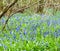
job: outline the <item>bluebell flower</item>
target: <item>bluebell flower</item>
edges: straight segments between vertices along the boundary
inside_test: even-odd
[[[20,34],[20,38],[23,38],[23,36],[24,35]]]
[[[5,37],[7,37],[7,34],[4,34]]]
[[[60,29],[59,29],[55,31],[54,34],[54,35],[56,38],[60,36]]]
[[[16,17],[16,20],[19,21],[19,17]]]
[[[12,31],[10,31],[10,34],[12,34]]]
[[[9,41],[10,39],[10,37],[6,34],[4,34],[4,38],[5,36]]]
[[[44,32],[44,35],[42,36],[46,37],[49,33],[49,31]]]
[[[30,40],[34,41],[35,39],[36,41],[36,37],[31,37]]]
[[[59,36],[57,32],[55,30],[54,35],[56,38]]]
[[[48,19],[47,24],[49,27],[50,25],[50,21]]]
[[[58,29],[57,32],[60,33],[60,29]]]
[[[7,37],[9,41],[10,39],[9,35],[8,37]]]
[[[16,35],[14,35],[13,38],[16,39]]]
[[[26,33],[28,32],[24,31],[24,35],[28,34]]]
[[[20,30],[20,26],[19,25],[16,29],[16,31],[19,31]]]
[[[2,21],[3,25],[5,22],[5,20],[3,18]]]
[[[35,35],[37,33],[35,29],[33,32]]]
[[[59,25],[60,25],[60,18],[57,20]]]
[[[10,34],[13,34],[13,31],[10,31]]]
[[[59,36],[60,38],[60,33]]]
[[[22,24],[22,22],[20,22],[20,27]]]
[[[57,23],[57,21],[56,20],[52,20],[52,22],[55,26]]]

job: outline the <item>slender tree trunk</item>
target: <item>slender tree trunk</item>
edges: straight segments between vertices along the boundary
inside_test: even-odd
[[[40,0],[37,8],[37,14],[38,12],[43,13],[44,5],[44,0]]]

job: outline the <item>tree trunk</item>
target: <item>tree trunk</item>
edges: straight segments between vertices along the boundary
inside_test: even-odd
[[[40,0],[37,8],[37,14],[39,11],[42,15],[43,12],[44,6],[44,0]]]

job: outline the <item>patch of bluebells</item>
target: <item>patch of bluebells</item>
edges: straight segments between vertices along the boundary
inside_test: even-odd
[[[42,15],[35,14],[34,16],[33,15],[32,16],[30,16],[27,18],[27,16],[24,17],[22,17],[22,15],[21,14],[19,15],[19,13],[13,16],[13,17],[15,17],[15,19],[20,21],[16,21],[16,23],[18,23],[18,25],[17,26],[13,26],[13,27],[16,27],[16,31],[19,32],[21,27],[22,27],[22,24],[24,24],[24,23],[28,23],[26,24],[28,28],[30,26],[30,30],[27,31],[29,31],[32,30],[32,32],[37,32],[35,31],[38,26],[42,28],[41,30],[44,30],[44,26],[41,25],[42,23],[47,22],[47,25],[49,26],[53,24],[55,26],[55,23],[57,25],[58,21],[51,19],[51,18],[49,18],[50,16],[48,15],[47,17],[46,15],[42,14]],[[47,21],[44,21],[44,20],[39,20],[42,17],[43,19],[45,16],[47,19],[46,19]],[[37,17],[42,16],[39,18],[38,21],[35,20],[33,18],[36,18],[37,19]],[[12,23],[11,26],[12,24],[15,24],[15,22],[14,22],[10,19],[11,20],[10,23]],[[27,34],[25,30],[23,32],[24,32],[24,34]],[[13,34],[11,30],[10,34]],[[46,32],[44,34],[49,34]],[[4,22],[4,20],[2,22]],[[21,24],[19,25],[19,23]],[[27,20],[29,20],[27,21]],[[43,26],[41,27],[41,26]],[[26,18],[25,18],[26,17]],[[54,17],[53,18],[54,18]],[[14,18],[13,18],[14,19]],[[31,19],[31,20],[30,19]],[[29,21],[30,20],[30,21]],[[11,21],[12,21],[12,22]],[[42,27],[43,27],[43,28]]]
[[[47,20],[47,25],[50,26],[51,26],[52,23],[51,20]]]
[[[60,35],[60,29],[59,29],[57,31]]]
[[[56,38],[60,36],[60,29],[56,30],[55,29],[54,35]]]
[[[51,18],[49,18],[50,16],[46,16],[46,15],[38,15],[36,14],[37,15],[27,16],[26,17],[24,16],[22,17],[22,15],[20,16],[20,14],[18,14],[17,16],[15,15],[12,18],[10,18],[10,21],[8,21],[9,22],[8,25],[11,30],[7,29],[7,31],[9,31],[9,32],[7,32],[4,34],[4,37],[6,37],[7,39],[11,40],[11,41],[16,40],[16,39],[19,40],[20,39],[29,41],[30,39],[31,41],[35,41],[36,40],[36,36],[39,33],[37,32],[37,28],[39,28],[39,30],[40,31],[39,34],[43,35],[43,37],[46,37],[47,35],[49,35],[49,34],[53,34],[56,38],[60,36],[60,29],[57,29],[57,31],[53,32],[50,29],[47,30],[47,28],[49,28],[50,25],[50,28],[51,28],[51,25],[54,25],[55,26],[55,29],[57,25],[60,25],[56,23],[59,23],[59,21],[58,20],[60,20],[58,19],[58,20],[54,20],[54,17],[53,17],[53,20],[52,17]],[[44,41],[42,40],[41,44],[44,45]],[[19,36],[19,39],[17,39],[17,36],[16,35],[18,35]],[[10,34],[12,36],[12,38],[8,34]],[[48,46],[48,43],[46,43],[46,46]],[[4,20],[1,21],[4,23]],[[26,26],[22,24],[26,24]],[[39,17],[39,19],[37,19]],[[35,20],[34,18],[36,18]],[[15,29],[13,29],[14,27]],[[45,19],[44,19],[45,16]],[[57,27],[60,28],[60,27]],[[13,19],[15,19],[13,20]],[[48,27],[46,28],[46,27]],[[1,44],[0,45],[1,46]],[[40,17],[39,16],[40,16]],[[47,24],[46,23],[47,23]],[[23,25],[23,26],[22,25]],[[11,27],[10,27],[11,26]],[[8,27],[7,27],[8,28]]]
[[[46,37],[48,34],[49,36],[49,31],[45,31],[47,32],[44,32],[43,36]]]

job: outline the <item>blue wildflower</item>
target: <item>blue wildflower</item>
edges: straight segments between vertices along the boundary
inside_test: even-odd
[[[60,33],[60,29],[59,28],[57,32]]]
[[[5,23],[5,21],[6,20],[2,19],[2,23]]]
[[[50,21],[48,19],[47,24],[49,27],[50,25]]]
[[[23,36],[24,35],[20,34],[20,37],[23,38]]]
[[[13,34],[13,31],[10,31],[10,34]]]
[[[19,25],[16,29],[16,31],[19,31],[20,30],[20,26]]]
[[[24,35],[27,34],[26,28],[24,28]]]
[[[24,35],[28,32],[24,31]]]
[[[22,22],[20,22],[20,27],[22,24]]]
[[[57,38],[59,36],[56,30],[54,33],[54,36]]]
[[[57,23],[57,21],[56,20],[52,20],[52,22],[55,26]]]
[[[14,35],[13,38],[16,39],[16,35]]]
[[[60,29],[59,29],[55,31],[54,34],[54,35],[56,38],[60,36]]]
[[[36,40],[36,37],[32,37],[30,38],[32,41]]]
[[[45,31],[47,32],[44,32],[44,37],[46,37],[49,33],[49,31]]]
[[[7,34],[4,34],[5,37],[7,37]]]

